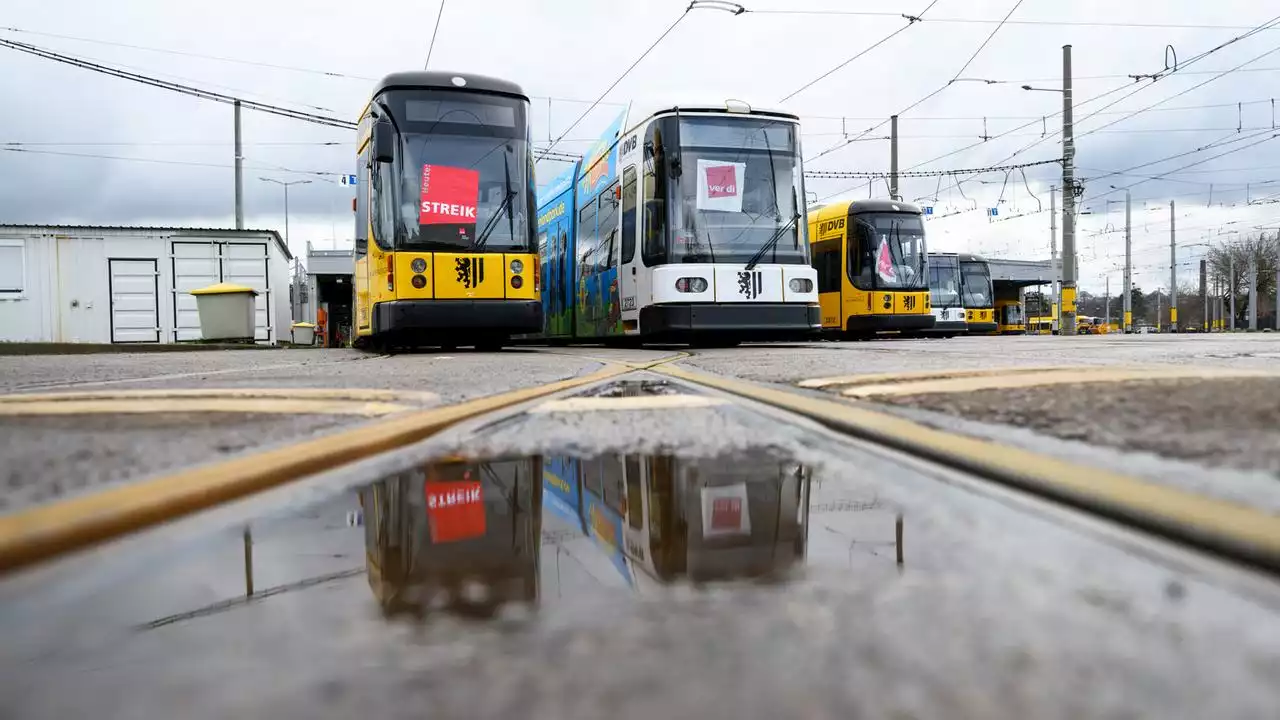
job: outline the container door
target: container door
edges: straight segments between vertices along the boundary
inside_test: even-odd
[[[156,259],[109,259],[111,343],[155,343],[160,341],[158,287],[158,265]]]

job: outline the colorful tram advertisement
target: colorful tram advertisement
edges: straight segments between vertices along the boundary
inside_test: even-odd
[[[489,349],[501,347],[513,335],[541,331],[543,324],[539,266],[534,245],[534,175],[530,145],[529,100],[518,84],[482,76],[420,71],[391,74],[378,83],[358,125],[355,267],[355,336],[357,345],[383,348],[470,345]]]
[[[905,202],[881,200],[853,200],[809,208],[809,220],[814,266],[817,271],[823,330],[861,338],[884,332],[912,332],[932,329],[935,321],[931,309],[926,246],[922,211],[918,206]]]
[[[820,326],[814,270],[809,265],[798,119],[793,115],[728,104],[661,107],[652,112],[623,111],[581,161],[544,188],[538,200],[538,242],[546,288],[542,299],[546,321],[542,338],[554,343],[619,339],[717,344],[812,335]]]
[[[577,507],[579,515],[571,524],[592,539],[594,547],[615,568],[624,584],[642,592],[657,586],[685,580],[697,583],[779,575],[800,563],[806,553],[811,468],[761,453],[710,460],[683,459],[667,455],[607,455],[589,459],[545,458],[544,487],[548,493],[561,495],[565,507]]]
[[[944,337],[952,337],[967,332],[966,313],[962,302],[961,289],[961,269],[958,255],[954,253],[928,253],[928,270],[931,307],[935,322],[931,334]]]
[[[989,264],[983,257],[970,254],[959,254],[961,278],[962,302],[965,309],[967,327],[969,334],[995,334],[999,328],[996,321],[994,293]]]

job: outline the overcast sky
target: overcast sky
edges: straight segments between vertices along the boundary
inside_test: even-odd
[[[1050,160],[1060,156],[1060,93],[1023,91],[1020,85],[1060,88],[1063,43],[1073,44],[1079,167],[1087,187],[1078,243],[1082,286],[1100,292],[1106,274],[1117,292],[1123,260],[1123,202],[1123,193],[1104,196],[1111,186],[1133,186],[1135,282],[1149,289],[1169,283],[1169,200],[1175,198],[1181,282],[1193,281],[1204,243],[1227,231],[1280,226],[1280,204],[1243,205],[1247,198],[1280,197],[1280,139],[1245,147],[1271,137],[1280,68],[1280,30],[1258,33],[1155,83],[1135,83],[1125,76],[1160,71],[1170,44],[1181,63],[1245,31],[1207,26],[1258,26],[1273,18],[1277,6],[1258,0],[1130,2],[1024,0],[1010,20],[1161,24],[1187,27],[1113,27],[1006,23],[961,75],[1002,83],[957,82],[900,117],[900,166],[920,171],[983,167],[996,163],[1049,134],[1010,163]],[[435,0],[390,0],[362,5],[332,0],[198,3],[126,0],[105,6],[90,0],[6,0],[0,19],[1,37],[228,94],[355,120],[376,77],[423,65],[439,5]],[[232,108],[0,49],[0,144],[20,143],[23,150],[128,159],[0,151],[0,222],[229,226],[233,221]],[[922,21],[784,103],[782,98],[905,24],[903,18],[694,11],[606,98],[606,102],[736,98],[801,114],[806,158],[842,144],[947,84],[997,25],[953,20],[1000,20],[1017,0],[938,0]],[[688,0],[607,3],[590,0],[448,0],[430,65],[511,78],[534,96],[534,139],[559,137],[602,91],[687,8]],[[284,229],[283,189],[258,178],[313,181],[290,189],[291,245],[350,246],[352,193],[333,177],[290,171],[353,172],[354,133],[247,111],[244,115],[247,226]],[[1039,260],[1049,255],[1048,185],[1061,182],[1057,164],[983,175],[951,188],[956,178],[905,178],[900,192],[936,209],[928,228],[932,248]],[[808,170],[885,171],[889,162],[888,124],[809,163]],[[748,10],[849,10],[920,14],[929,1],[749,0]],[[884,181],[809,180],[808,189],[821,197],[885,196]],[[601,105],[568,134],[558,149],[579,152],[621,108]],[[1157,180],[1106,173],[1189,152],[1132,172],[1155,176],[1233,149],[1238,151]],[[1244,68],[1104,129],[1091,131],[1186,90],[1273,49]],[[565,166],[547,161],[538,166],[539,181],[547,181]],[[1097,117],[1089,113],[1136,90]],[[1027,123],[1031,125],[1001,138],[982,141]]]

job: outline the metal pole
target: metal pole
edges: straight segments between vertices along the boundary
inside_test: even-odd
[[[1236,307],[1236,280],[1234,272],[1234,255],[1229,255],[1229,275],[1228,282],[1229,304],[1229,313],[1228,324],[1231,331],[1236,329],[1237,308]]]
[[[1208,260],[1201,258],[1201,330],[1208,333]]]
[[[235,191],[235,226],[237,230],[244,230],[243,191],[243,163],[241,117],[241,102],[237,99],[234,103],[234,169]]]
[[[1063,157],[1062,161],[1063,185],[1063,265],[1062,298],[1060,309],[1061,333],[1065,335],[1076,335],[1076,285],[1077,279],[1075,233],[1075,201],[1073,117],[1071,54],[1071,45],[1063,45]]]
[[[1171,260],[1170,275],[1170,308],[1169,319],[1171,332],[1177,332],[1177,312],[1176,239],[1175,216],[1175,201],[1170,199],[1170,256]]]
[[[1109,275],[1105,276],[1104,305],[1104,319],[1105,325],[1109,326],[1111,317],[1110,310],[1110,306]]]
[[[244,574],[245,578],[245,593],[246,597],[251,597],[254,595],[253,572],[253,561],[252,550],[253,542],[250,528],[246,526],[243,531]]]
[[[1057,251],[1057,221],[1056,188],[1051,185],[1050,192],[1050,226],[1051,270],[1053,279],[1051,304],[1060,310],[1061,306],[1061,269],[1059,263]],[[1051,307],[1051,332],[1060,328],[1060,313],[1056,318],[1052,317],[1053,313]]]
[[[1280,331],[1280,266],[1276,271],[1275,297],[1276,309],[1274,320],[1275,329]],[[1280,258],[1278,258],[1278,264],[1280,264]]]
[[[899,199],[898,140],[898,116],[895,115],[891,117],[891,146],[890,169],[890,195],[891,199],[895,200]]]
[[[1126,189],[1125,214],[1125,264],[1123,280],[1123,333],[1132,333],[1132,262],[1131,229],[1131,192]]]
[[[284,183],[284,203],[285,225],[285,243],[287,247],[290,247],[289,239],[289,185]]]
[[[1258,268],[1255,256],[1250,258],[1249,265],[1250,280],[1249,301],[1249,331],[1255,331],[1258,329],[1257,322],[1257,294]]]

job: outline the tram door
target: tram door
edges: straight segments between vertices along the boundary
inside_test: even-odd
[[[643,268],[637,245],[639,219],[637,208],[640,189],[635,165],[629,165],[623,170],[621,189],[621,234],[619,272],[619,299],[624,332],[634,332],[639,326],[639,308],[646,301],[641,301],[639,281]]]

